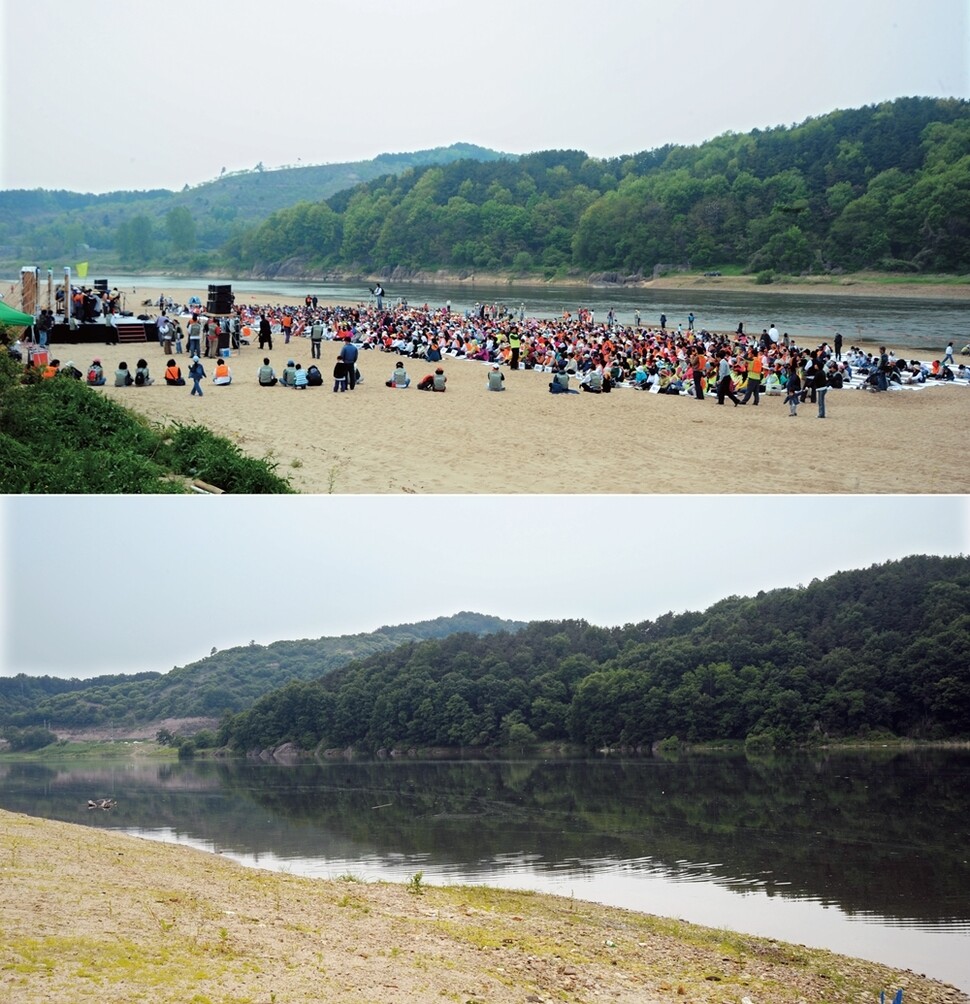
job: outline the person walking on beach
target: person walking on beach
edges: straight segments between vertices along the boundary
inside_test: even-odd
[[[725,397],[729,397],[736,407],[741,403],[732,386],[732,376],[730,358],[730,353],[726,350],[721,350],[718,368],[717,403],[723,406]]]
[[[192,381],[192,388],[190,392],[190,396],[199,395],[197,396],[204,396],[199,382],[206,376],[203,366],[197,354],[192,360],[192,364],[189,369],[188,374]]]
[[[799,361],[796,355],[791,361],[788,368],[788,379],[786,396],[783,402],[789,404],[789,417],[797,417],[797,406],[800,400],[801,390],[801,380],[799,374]]]
[[[741,399],[741,404],[746,404],[750,398],[754,396],[754,405],[758,407],[760,396],[763,368],[762,358],[757,348],[748,349],[746,365],[747,377],[745,389]]]
[[[953,344],[951,340],[946,347],[942,361],[943,365],[951,365],[955,364]]]

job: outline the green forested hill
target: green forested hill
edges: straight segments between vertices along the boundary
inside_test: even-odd
[[[516,631],[522,624],[476,613],[464,612],[418,623],[382,627],[374,632],[294,641],[279,641],[266,646],[253,644],[212,653],[209,657],[165,673],[105,676],[84,680],[19,675],[0,679],[0,726],[23,727],[47,723],[50,728],[145,723],[168,717],[218,716],[248,708],[257,698],[293,680],[313,680],[351,661],[416,641],[443,637],[456,632],[467,632],[470,637],[494,631]]]
[[[691,741],[726,739],[787,743],[813,736],[856,736],[878,731],[933,738],[970,736],[970,559],[917,556],[747,598],[729,597],[701,613],[669,614],[650,622],[605,630],[582,621],[532,622],[520,631],[477,637],[462,635],[406,645],[346,666],[313,683],[294,683],[263,698],[223,727],[221,738],[240,750],[263,749],[289,740],[308,748],[353,746],[363,750],[409,746],[479,746],[568,741],[590,747],[643,745],[672,736]]]
[[[245,227],[259,222],[275,211],[300,202],[321,200],[372,179],[432,164],[443,164],[460,158],[495,159],[506,155],[467,143],[457,143],[450,146],[409,153],[385,153],[369,161],[266,170],[261,163],[251,170],[227,173],[214,180],[174,192],[163,189],[135,192],[115,192],[99,195],[37,189],[0,191],[0,258],[18,263],[37,261],[55,266],[71,265],[80,260],[138,268],[151,265],[205,269],[210,263],[209,253]]]
[[[766,282],[775,274],[825,273],[862,270],[963,274],[970,272],[970,101],[911,97],[857,109],[839,110],[790,126],[724,134],[696,146],[671,146],[600,160],[577,150],[542,151],[518,158],[466,144],[409,154],[392,154],[355,164],[238,172],[183,191],[125,192],[99,196],[40,191],[0,191],[0,260],[69,263],[89,259],[97,268],[211,271],[238,276],[308,276],[339,272],[385,273],[443,269],[462,275],[484,270],[543,277],[652,275],[656,268],[733,269],[759,273]]]
[[[297,258],[310,270],[352,266],[375,273],[396,269],[502,270],[547,275],[609,273],[650,276],[658,265],[701,269],[719,267],[791,274],[867,269],[965,273],[970,271],[970,102],[956,99],[905,98],[859,109],[837,111],[788,127],[725,134],[697,146],[670,146],[609,160],[592,159],[581,151],[550,151],[490,162],[462,160],[446,165],[416,168],[339,192],[327,201],[291,206],[232,239],[225,248],[229,268],[271,274],[281,261]]]

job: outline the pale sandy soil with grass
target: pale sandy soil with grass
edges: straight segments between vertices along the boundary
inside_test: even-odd
[[[124,1002],[227,1004],[286,1002],[466,1002],[497,1004],[608,1000],[628,1004],[651,1002],[875,1002],[881,989],[903,988],[905,1000],[921,1004],[966,1004],[970,998],[954,988],[918,975],[826,952],[552,896],[467,887],[427,887],[417,878],[404,885],[361,883],[350,877],[319,880],[248,868],[209,853],[83,826],[0,812],[0,1000],[29,1004],[70,1004]]]

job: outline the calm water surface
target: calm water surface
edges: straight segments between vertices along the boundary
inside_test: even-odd
[[[134,760],[0,765],[0,807],[203,848],[251,865],[304,875],[405,881],[419,870],[427,883],[485,884],[550,892],[834,950],[933,975],[970,992],[970,751],[903,753],[828,754],[796,759],[749,760],[743,756],[579,760],[342,762],[293,766],[245,762],[158,765]],[[87,811],[87,799],[105,795],[119,800],[111,812]]]
[[[970,305],[961,300],[840,296],[758,292],[611,289],[566,287],[519,288],[500,285],[386,283],[388,304],[404,297],[409,303],[441,306],[450,300],[453,310],[473,311],[478,303],[501,304],[518,312],[523,305],[527,316],[551,317],[586,306],[604,321],[612,307],[621,323],[634,324],[635,311],[639,308],[643,325],[657,325],[662,312],[671,328],[681,323],[686,330],[688,313],[696,314],[695,327],[732,331],[743,321],[745,330],[756,335],[773,323],[804,345],[829,340],[840,330],[847,346],[857,342],[921,349],[921,358],[939,358],[950,340],[958,351],[970,341]],[[367,284],[330,284],[278,281],[219,280],[230,283],[239,302],[249,301],[252,292],[259,291],[301,299],[308,293],[350,304],[372,300]],[[209,279],[133,276],[111,278],[126,295],[127,309],[139,310],[138,286],[185,291],[185,298],[195,293],[205,302]]]

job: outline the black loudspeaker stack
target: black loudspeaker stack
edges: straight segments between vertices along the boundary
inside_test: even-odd
[[[94,282],[94,289],[101,294],[107,294],[108,290],[108,283],[106,279],[96,279]]]
[[[232,312],[234,298],[231,289],[231,285],[215,285],[209,284],[208,291],[207,312],[211,314],[227,314]]]

